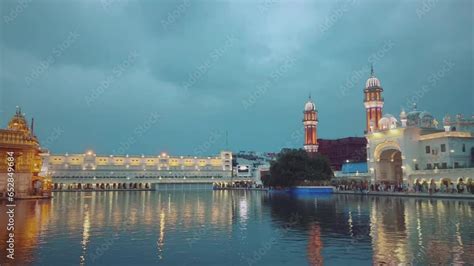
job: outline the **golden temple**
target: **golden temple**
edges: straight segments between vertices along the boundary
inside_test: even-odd
[[[50,197],[51,193],[51,179],[39,175],[42,166],[41,149],[38,139],[34,134],[34,121],[33,119],[30,128],[24,114],[18,106],[16,112],[10,121],[6,129],[0,129],[0,198],[5,198],[10,196],[9,192],[14,188],[14,198],[27,198]]]

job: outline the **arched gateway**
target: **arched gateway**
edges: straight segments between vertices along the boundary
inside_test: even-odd
[[[374,170],[375,182],[380,183],[386,183],[396,185],[401,184],[403,181],[402,156],[401,150],[399,145],[395,142],[385,142],[378,145],[375,150],[373,158],[375,159],[375,165]]]

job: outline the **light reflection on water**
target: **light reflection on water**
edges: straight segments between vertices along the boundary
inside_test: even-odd
[[[367,197],[347,195],[290,197],[284,194],[271,194],[264,192],[232,191],[139,191],[127,192],[56,193],[53,200],[17,201],[15,233],[15,265],[86,265],[103,264],[126,265],[220,265],[224,264],[241,265],[292,265],[349,264],[353,265],[382,264],[457,264],[474,262],[474,201],[378,197]],[[6,249],[6,235],[1,234],[0,250]],[[6,228],[6,218],[2,215],[0,221],[0,228]],[[9,262],[3,256],[0,260],[1,266]],[[6,212],[2,204],[1,213]]]

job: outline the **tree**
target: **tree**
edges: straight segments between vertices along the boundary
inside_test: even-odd
[[[284,187],[289,187],[297,185],[315,185],[324,183],[330,180],[334,175],[327,158],[321,155],[317,154],[313,156],[309,156],[307,152],[301,149],[284,149],[278,156],[276,160],[271,163],[270,172],[270,176],[266,176],[262,180],[265,186]]]

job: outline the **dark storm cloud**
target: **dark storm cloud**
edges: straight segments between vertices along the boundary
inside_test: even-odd
[[[364,1],[360,0],[334,1],[194,1],[188,0],[168,1],[103,0],[99,1],[24,1],[2,1],[0,98],[2,127],[6,124],[17,104],[37,120],[37,133],[54,152],[81,152],[89,147],[106,154],[121,150],[126,142],[128,153],[155,153],[165,150],[174,153],[191,154],[198,149],[200,153],[213,153],[225,147],[225,130],[229,132],[229,141],[231,149],[278,150],[288,143],[299,146],[293,135],[301,129],[301,111],[310,91],[320,113],[320,136],[326,138],[362,135],[365,117],[362,102],[362,89],[369,73],[369,66],[372,62],[384,88],[385,112],[396,114],[415,101],[420,109],[427,109],[440,119],[447,113],[473,113],[473,28],[472,2],[468,0],[446,1]],[[144,126],[152,114],[160,118],[149,126]],[[216,131],[222,133],[208,145],[203,146]],[[136,128],[147,128],[137,135]]]

